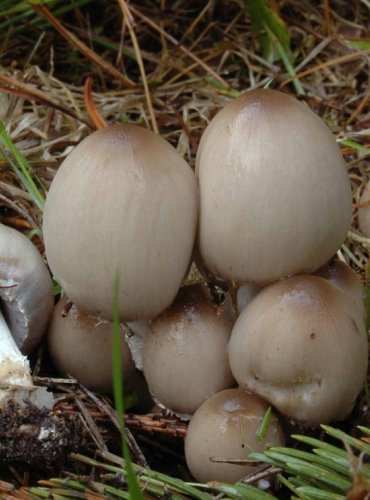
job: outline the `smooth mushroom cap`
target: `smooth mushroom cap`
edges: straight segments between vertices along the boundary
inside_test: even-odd
[[[313,426],[343,419],[349,415],[366,377],[368,358],[367,337],[363,320],[357,306],[337,286],[318,276],[307,276],[301,275],[285,279],[265,287],[242,312],[234,326],[230,341],[229,357],[231,369],[238,383],[267,400],[284,415],[304,425]]]
[[[47,339],[49,351],[53,362],[59,373],[63,376],[70,376],[89,389],[101,393],[111,393],[113,388],[112,369],[112,321],[86,313],[69,302],[65,295],[56,305],[50,322]],[[136,373],[130,351],[124,339],[124,331],[122,331],[121,353],[122,367],[122,373],[124,384],[130,388]]]
[[[182,288],[174,302],[168,310],[150,324],[151,330],[144,339],[143,353],[143,369],[149,388],[156,400],[169,409],[180,414],[192,414],[207,397],[220,390],[235,385],[229,366],[227,351],[232,325],[231,321],[225,310],[212,304],[204,288],[198,284]]]
[[[345,165],[338,146],[331,132],[316,114],[293,97],[274,90],[255,90],[246,93],[230,103],[215,116],[207,127],[201,139],[196,162],[196,172],[199,178],[200,192],[200,219],[198,239],[199,250],[205,266],[217,277],[238,283],[265,284],[293,274],[315,271],[333,256],[344,240],[351,223],[352,207],[351,188]]]
[[[223,390],[210,397],[201,405],[191,418],[185,440],[185,453],[186,461],[191,473],[198,481],[203,482],[214,480],[225,482],[234,483],[248,474],[259,469],[255,466],[212,462],[210,458],[225,459],[247,459],[250,452],[263,452],[267,445],[284,445],[284,436],[276,416],[272,414],[265,438],[261,441],[257,439],[257,434],[268,407],[267,403],[253,395],[240,388]]]
[[[332,284],[338,287],[341,291],[347,295],[348,299],[358,306],[359,312],[364,319],[365,309],[365,302],[364,298],[365,293],[364,286],[356,272],[352,268],[342,261],[336,260],[330,262],[315,272],[315,275],[325,278]]]
[[[358,210],[358,219],[359,227],[363,235],[370,239],[370,204],[366,205],[367,202],[370,202],[370,180],[366,186],[360,198],[359,202],[360,206]]]
[[[114,297],[114,285],[118,276],[120,285],[119,304],[121,319],[125,321],[135,321],[139,319],[152,319],[170,305],[180,287],[190,261],[196,231],[198,207],[198,195],[195,177],[189,166],[169,143],[152,132],[134,125],[117,125],[96,131],[81,142],[64,161],[58,170],[50,188],[45,207],[43,230],[47,257],[51,270],[71,300],[85,310],[112,318]]]
[[[41,340],[46,331],[47,325],[53,310],[54,302],[52,280],[48,270],[38,250],[26,236],[14,229],[0,224],[0,306],[16,344],[23,354],[29,354]]]

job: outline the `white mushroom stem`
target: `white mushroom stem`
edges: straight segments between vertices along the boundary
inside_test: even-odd
[[[21,406],[31,404],[39,408],[51,409],[54,403],[54,399],[52,393],[47,392],[46,388],[33,385],[29,362],[26,356],[22,355],[13,338],[8,326],[2,313],[0,311],[0,409],[2,409],[10,400]]]
[[[2,313],[0,313],[0,376],[1,386],[20,386],[33,387],[33,384],[31,376],[29,362],[26,356],[22,355],[14,340]]]

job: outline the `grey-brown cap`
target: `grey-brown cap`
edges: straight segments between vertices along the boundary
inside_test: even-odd
[[[49,327],[47,339],[51,358],[59,373],[64,376],[70,376],[91,390],[103,393],[111,393],[113,389],[112,366],[112,322],[103,318],[86,313],[75,305],[68,302],[67,296],[63,296],[55,307]],[[124,327],[121,325],[121,354],[122,376],[126,388],[131,388],[136,372],[130,351],[124,337]]]
[[[346,167],[335,139],[323,121],[304,104],[290,96],[278,91],[260,89],[247,92],[227,105],[213,118],[203,134],[197,154],[196,167],[200,188],[200,216],[198,240],[200,254],[206,267],[216,276],[228,281],[263,284],[294,274],[315,271],[333,256],[344,240],[351,223],[352,209],[351,189]]]
[[[360,198],[359,202],[360,206],[358,210],[358,219],[359,227],[364,236],[370,239],[370,180],[366,185]]]
[[[198,192],[194,173],[177,151],[161,137],[141,127],[132,125],[116,125],[96,131],[81,142],[64,161],[58,170],[50,188],[45,205],[43,231],[48,262],[53,273],[65,292],[76,305],[91,313],[112,317],[115,283],[118,277],[120,285],[118,295],[120,316],[123,321],[135,321],[141,319],[152,319],[170,305],[182,283],[190,261],[195,237],[198,215]]]
[[[238,383],[267,400],[284,415],[304,425],[313,426],[346,418],[352,409],[365,381],[368,361],[367,337],[363,317],[357,304],[334,283],[319,276],[297,275],[266,286],[242,312],[234,326],[230,341],[229,357],[231,369]]]
[[[168,409],[181,414],[192,414],[208,396],[227,387],[232,387],[235,383],[229,367],[227,349],[232,326],[232,322],[223,307],[212,304],[205,289],[202,285],[193,285],[182,288],[171,307],[160,316],[151,322],[149,331],[145,336],[143,348],[143,370],[153,396]]]
[[[267,445],[284,445],[284,436],[277,417],[272,413],[265,437],[260,440],[258,434],[263,418],[269,406],[265,401],[240,388],[222,390],[209,398],[199,407],[190,420],[185,441],[185,455],[187,464],[192,474],[198,481],[203,482],[214,480],[225,482],[234,483],[250,473],[259,470],[256,466],[214,462],[210,459],[227,460],[247,460],[250,452],[262,452]]]
[[[53,310],[54,300],[51,276],[38,250],[26,236],[14,229],[0,224],[0,302],[1,308],[16,344],[23,354],[29,354],[41,340],[46,331],[47,325]]]

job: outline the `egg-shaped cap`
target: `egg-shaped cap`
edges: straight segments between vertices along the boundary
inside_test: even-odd
[[[321,119],[304,104],[292,97],[279,91],[259,89],[247,92],[227,105],[211,120],[201,139],[197,155],[196,167],[200,188],[200,217],[198,241],[200,255],[206,267],[217,277],[238,283],[265,284],[293,274],[313,272],[328,261],[336,252],[344,240],[350,226],[352,213],[351,187],[345,165],[338,146],[331,132]]]
[[[145,336],[143,347],[143,369],[149,388],[156,400],[168,409],[181,414],[192,414],[200,405],[210,395],[223,389],[235,385],[228,362],[228,344],[232,326],[232,322],[223,306],[217,306],[211,302],[205,287],[201,285],[191,285],[181,289],[171,307],[150,323],[150,331]]]
[[[247,463],[244,465],[220,462],[222,459],[231,461],[241,459],[247,460],[250,452],[263,452],[267,445],[284,445],[284,436],[277,417],[272,413],[265,437],[261,440],[258,434],[262,421],[269,406],[266,402],[254,395],[240,388],[222,390],[209,398],[197,409],[192,417],[189,424],[185,441],[185,455],[187,464],[193,476],[200,482],[205,482],[213,480],[234,483],[250,473],[255,472],[259,469]],[[218,458],[218,462],[211,460]]]
[[[357,302],[353,300],[334,283],[319,276],[297,275],[266,286],[241,313],[233,328],[230,340],[229,358],[232,371],[238,383],[270,402],[283,415],[304,425],[312,427],[346,418],[352,410],[366,378],[368,358],[367,336],[363,318]]]
[[[64,161],[58,170],[50,188],[45,205],[43,229],[47,258],[52,271],[71,301],[90,313],[112,317],[115,284],[118,277],[120,285],[118,297],[121,320],[134,321],[141,319],[152,319],[170,305],[180,287],[190,262],[197,224],[198,208],[198,195],[195,177],[190,167],[169,143],[149,130],[133,125],[117,125],[98,130],[83,140]]]

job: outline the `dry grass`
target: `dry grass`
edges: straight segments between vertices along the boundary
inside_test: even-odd
[[[296,93],[294,85],[281,60],[265,59],[251,32],[251,26],[241,1],[154,1],[121,2],[102,2],[105,8],[82,7],[57,21],[71,34],[67,42],[60,27],[57,33],[51,26],[41,29],[34,25],[27,31],[10,30],[2,38],[2,65],[0,69],[0,117],[14,143],[30,162],[34,171],[47,188],[56,169],[68,152],[102,120],[109,124],[130,121],[160,132],[193,167],[199,139],[210,118],[227,102],[240,92],[250,88],[270,87]],[[340,254],[364,279],[369,256],[370,242],[359,233],[357,222],[357,206],[360,195],[370,177],[370,57],[370,3],[366,0],[309,1],[276,1],[281,15],[290,30],[293,66],[304,93],[300,98],[307,102],[326,122],[342,146],[353,188],[354,208],[352,228]],[[40,226],[42,215],[5,160],[0,160],[0,221],[25,232]],[[65,401],[64,411],[78,412],[91,437],[90,445],[102,451],[112,428],[103,423],[110,420],[99,399],[92,401],[92,395],[67,391],[65,383],[63,390]],[[153,431],[167,425],[164,421],[160,424],[133,418],[129,423],[136,429],[141,426]],[[93,80],[92,91],[83,88],[88,77]],[[16,483],[23,482],[23,478],[7,471]],[[169,434],[183,432],[179,422]],[[37,233],[33,241],[42,249],[42,241]],[[38,13],[52,20],[44,8],[38,8]],[[164,453],[177,453],[166,445]],[[51,383],[56,391],[61,384]]]

